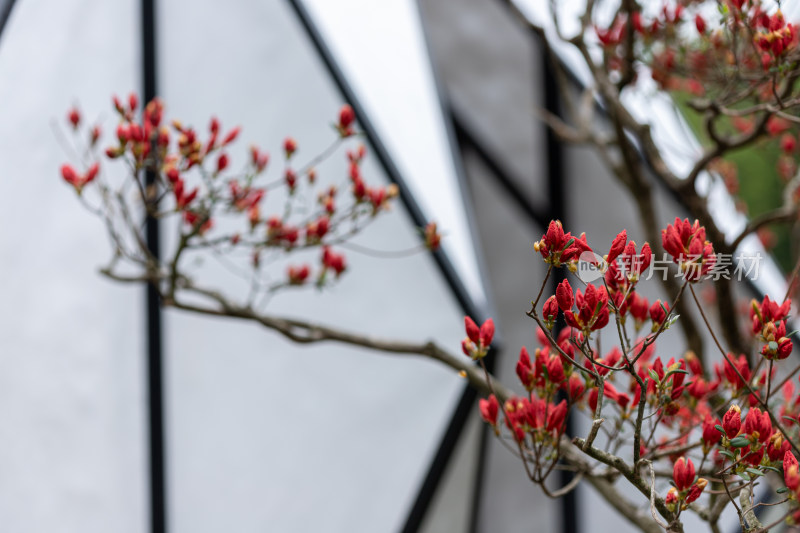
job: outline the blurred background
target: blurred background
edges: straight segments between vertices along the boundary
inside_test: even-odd
[[[97,274],[111,252],[102,225],[80,206],[57,172],[70,155],[56,130],[64,128],[66,109],[77,104],[86,119],[114,131],[111,96],[153,90],[166,101],[166,116],[203,128],[213,113],[227,126],[242,125],[242,138],[278,154],[284,136],[297,138],[300,156],[309,158],[327,147],[338,108],[347,101],[356,109],[370,155],[363,170],[374,183],[400,183],[406,200],[357,239],[360,245],[380,250],[409,248],[419,242],[418,226],[435,219],[445,237],[442,252],[388,260],[349,252],[350,271],[334,289],[278,296],[270,310],[389,338],[436,341],[458,354],[464,315],[495,318],[499,327],[495,372],[511,384],[519,346],[534,344],[534,328],[524,313],[545,272],[532,247],[551,218],[561,218],[569,231],[589,233],[591,242],[608,243],[624,226],[638,243],[634,203],[589,150],[560,146],[537,118],[538,108],[558,112],[558,93],[540,44],[503,2],[484,0],[291,1],[73,0],[3,0],[0,42],[0,276],[0,525],[8,532],[285,532],[328,531],[520,532],[629,531],[628,527],[583,488],[563,500],[549,501],[526,478],[517,460],[490,437],[479,421],[474,393],[449,369],[418,357],[383,355],[331,344],[300,347],[252,324],[148,308],[144,287],[118,285]],[[659,218],[665,223],[684,212],[669,196],[660,195]],[[344,176],[347,162],[341,154],[319,167],[320,175]],[[217,287],[233,287],[227,272],[208,267]],[[244,148],[232,154],[234,162],[247,158]]]

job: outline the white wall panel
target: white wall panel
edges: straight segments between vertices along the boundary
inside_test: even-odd
[[[143,443],[142,288],[118,286],[100,278],[95,269],[110,255],[103,227],[79,205],[71,188],[61,181],[59,166],[70,158],[52,131],[52,120],[64,126],[67,107],[79,102],[86,118],[110,117],[110,94],[138,87],[137,4],[129,0],[24,0],[17,2],[0,43],[0,296],[0,522],[3,531],[26,532],[53,531],[91,533],[144,531],[146,521]]]

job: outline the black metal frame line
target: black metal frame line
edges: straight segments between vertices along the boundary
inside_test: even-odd
[[[477,134],[464,118],[464,113],[452,106],[449,110],[451,120],[455,127],[455,131],[460,144],[469,148],[492,175],[501,189],[515,204],[529,221],[539,228],[546,229],[551,219],[551,212],[534,205],[526,199],[526,194],[517,184],[512,172],[501,164],[498,157],[482,143]]]
[[[167,528],[166,473],[163,386],[162,314],[159,295],[154,285],[148,284],[146,288],[147,365],[148,430],[150,492],[150,520],[152,533],[166,533]],[[155,0],[141,0],[141,23],[143,92],[142,97],[143,105],[157,96],[156,25],[156,11]],[[160,252],[160,237],[158,220],[152,217],[146,217],[145,237],[149,252],[158,259]],[[145,183],[149,186],[155,182],[156,176],[151,170],[145,173]]]

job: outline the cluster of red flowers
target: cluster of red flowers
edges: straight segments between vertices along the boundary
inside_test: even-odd
[[[249,147],[249,158],[242,170],[232,171],[231,148],[239,137],[242,128],[235,127],[225,131],[217,117],[210,120],[207,136],[177,120],[165,126],[163,104],[158,97],[140,109],[138,96],[131,94],[124,102],[115,96],[112,101],[118,117],[114,143],[103,151],[110,160],[125,160],[132,170],[127,178],[134,182],[151,215],[161,217],[171,214],[180,216],[188,228],[181,231],[183,241],[193,241],[197,247],[226,241],[231,247],[249,247],[253,266],[260,266],[260,253],[270,248],[284,251],[320,247],[322,251],[316,275],[318,285],[324,283],[330,270],[338,278],[346,269],[346,260],[343,254],[334,250],[331,245],[354,233],[368,221],[387,209],[398,193],[397,186],[368,186],[360,166],[367,152],[363,144],[346,151],[351,186],[347,198],[343,197],[335,185],[326,186],[317,195],[318,209],[298,215],[291,207],[293,196],[307,183],[310,194],[317,181],[317,172],[313,165],[294,166],[300,148],[294,138],[286,137],[282,145],[285,164],[281,179],[264,182],[259,180],[268,171],[269,154],[256,146]],[[80,194],[91,184],[101,181],[97,187],[101,201],[117,198],[128,201],[116,193],[129,188],[112,189],[113,178],[101,176],[99,157],[93,150],[102,134],[98,125],[90,129],[88,151],[95,160],[81,173],[67,163],[61,167],[62,178]],[[342,143],[355,136],[356,115],[350,105],[343,105],[333,126],[337,134],[336,143]],[[287,266],[284,285],[302,285],[313,276],[309,264]],[[263,215],[265,200],[274,190],[284,187],[288,197],[278,214]],[[224,217],[247,221],[242,230],[227,234],[215,229],[217,221]],[[441,236],[432,222],[424,231],[424,245],[431,249],[438,248]],[[74,107],[66,115],[73,134],[79,134],[82,114]],[[145,189],[140,180],[142,171],[153,172],[156,182]],[[324,156],[313,159],[314,164],[321,162],[329,151]],[[220,224],[229,229],[231,224]]]
[[[80,174],[69,164],[62,165],[61,172],[63,179],[68,183],[73,186],[78,194],[81,194],[84,187],[95,179],[99,172],[99,163],[93,163],[84,173]]]
[[[576,239],[570,232],[565,233],[562,225],[560,221],[555,221],[550,223],[547,232],[543,235],[542,239],[534,244],[534,249],[542,255],[546,262],[556,267],[566,263],[576,262],[582,253],[591,251],[587,243],[585,233]]]
[[[594,26],[595,34],[605,53],[606,64],[612,72],[620,70],[624,63],[629,34],[635,39],[634,46],[641,46],[653,52],[650,65],[654,79],[664,87],[673,90],[687,90],[692,93],[703,94],[705,90],[698,77],[682,76],[678,66],[692,66],[696,73],[706,74],[717,56],[728,52],[728,61],[721,64],[766,71],[781,64],[798,44],[796,26],[786,22],[779,8],[770,14],[763,0],[728,0],[718,4],[724,13],[721,25],[712,28],[699,8],[688,7],[703,2],[664,2],[662,9],[648,19],[639,11],[618,14],[608,27]],[[684,25],[695,29],[700,47],[686,48],[687,32],[681,30]],[[756,47],[734,46],[742,38],[754,43]],[[730,56],[732,51],[739,56],[734,60]],[[678,54],[687,54],[683,62]],[[647,53],[636,57],[648,57]]]
[[[480,327],[469,317],[465,317],[465,326],[467,337],[462,340],[462,352],[473,359],[480,359],[486,356],[494,336],[495,330],[494,323],[491,318],[486,320]]]
[[[793,346],[792,341],[788,338],[786,328],[786,321],[791,309],[791,301],[787,300],[780,305],[770,300],[769,296],[765,296],[760,304],[754,299],[751,304],[750,313],[752,324],[752,333],[757,336],[757,339],[765,343],[760,353],[767,359],[785,359],[791,353]]]
[[[716,259],[713,248],[710,242],[706,240],[705,229],[699,225],[699,221],[695,220],[693,224],[689,223],[688,219],[681,220],[677,217],[673,224],[668,225],[662,232],[662,244],[666,252],[670,254],[675,262],[679,264],[681,270],[686,278],[692,281],[696,281],[707,274],[714,264]]]
[[[696,471],[692,460],[681,457],[675,462],[673,469],[673,478],[674,486],[670,488],[665,498],[665,503],[670,510],[675,511],[678,506],[684,510],[693,502],[699,498],[708,483],[707,479],[701,478],[695,479]]]
[[[655,461],[666,457],[673,461],[673,484],[662,501],[671,512],[679,513],[700,497],[709,482],[697,473],[736,475],[746,482],[792,460],[790,438],[796,437],[800,426],[800,397],[795,397],[792,382],[783,381],[784,401],[778,416],[790,424],[790,430],[774,422],[775,416],[763,407],[778,395],[769,396],[776,375],[772,367],[759,363],[753,369],[745,355],[726,354],[709,374],[695,353],[688,352],[681,358],[671,357],[666,363],[657,355],[656,338],[676,320],[669,303],[656,300],[652,304],[636,290],[641,274],[650,264],[652,253],[647,242],[639,249],[622,230],[613,241],[605,257],[607,269],[600,285],[586,283],[584,290],[575,290],[567,279],[558,284],[554,294],[544,299],[539,314],[536,301],[529,315],[538,322],[537,339],[540,345],[532,354],[523,346],[516,364],[516,374],[528,395],[522,397],[512,396],[500,402],[494,393],[479,403],[480,415],[501,436],[505,428],[530,461],[557,461],[567,417],[575,409],[589,413],[596,420],[614,418],[615,435],[650,420],[649,438],[641,437],[635,455]],[[696,285],[714,264],[715,252],[700,223],[677,219],[662,231],[663,246],[678,266],[686,285]],[[761,362],[785,358],[793,347],[785,331],[791,300],[778,304],[767,297],[760,303],[754,301],[750,309],[755,339],[764,343]],[[596,261],[599,268],[604,266],[589,246],[585,234],[576,239],[555,220],[535,247],[551,269],[563,266],[574,272],[577,260]],[[480,328],[469,318],[465,319],[467,336],[462,345],[465,354],[479,361],[488,353],[495,326],[489,319]],[[599,332],[610,326],[621,343],[602,353],[599,347]],[[796,466],[787,471],[787,488],[800,492],[800,475]],[[634,332],[645,336],[628,341],[628,317],[633,319]],[[702,452],[694,457],[701,462],[698,470],[689,454],[699,447]],[[742,416],[741,403],[750,405],[746,416]],[[555,327],[563,316],[563,327],[556,333]],[[718,414],[728,405],[727,411],[721,421]],[[600,414],[611,407],[615,414]]]
[[[773,65],[778,59],[783,57],[787,52],[797,44],[797,33],[794,25],[786,22],[780,9],[771,16],[760,10],[752,17],[757,23],[756,27],[760,30],[754,39],[758,46],[766,55],[761,58],[765,69]]]

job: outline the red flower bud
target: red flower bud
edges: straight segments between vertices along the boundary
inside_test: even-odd
[[[674,487],[670,487],[670,488],[665,499],[665,503],[668,508],[673,512],[675,511],[679,499],[678,490]]]
[[[643,272],[650,266],[652,259],[652,251],[649,243],[645,242],[642,247],[639,255],[634,263],[633,268],[633,272],[638,276]]]
[[[479,399],[479,408],[482,418],[488,423],[493,426],[497,426],[497,420],[499,409],[499,404],[497,399],[493,393],[486,399]]]
[[[567,388],[569,397],[571,402],[577,401],[583,394],[585,390],[585,385],[583,381],[577,373],[573,373],[570,377],[568,381]]]
[[[554,354],[548,358],[546,365],[548,378],[551,383],[559,384],[566,379],[562,360],[560,354]]]
[[[351,106],[346,104],[341,107],[339,114],[339,125],[340,129],[344,131],[348,130],[349,126],[354,122],[355,118],[355,114]]]
[[[68,183],[75,186],[78,181],[78,176],[76,172],[73,167],[68,164],[64,164],[61,168],[61,173],[64,180]]]
[[[166,172],[166,176],[168,180],[169,181],[174,184],[180,179],[179,171],[174,167],[169,167]]]
[[[99,165],[96,161],[88,170],[83,179],[84,184],[88,183],[94,180],[97,175],[99,171]]]
[[[566,400],[562,400],[558,405],[550,409],[547,419],[546,430],[549,432],[554,430],[560,434],[563,428],[563,423],[566,417],[567,411],[567,404]]]
[[[121,144],[127,143],[130,138],[130,129],[128,125],[124,124],[119,124],[116,129],[116,133],[117,137]]]
[[[323,249],[323,255],[322,262],[325,269],[332,269],[338,278],[346,269],[346,264],[344,255],[333,252],[327,245]],[[294,230],[294,235],[296,238],[297,230]]]
[[[626,230],[622,230],[614,239],[606,259],[607,262],[610,263],[614,262],[617,257],[622,253],[625,247],[627,240],[627,234]]]
[[[780,142],[781,150],[786,153],[790,153],[794,151],[796,147],[796,140],[794,136],[788,133],[786,133],[781,137]]]
[[[758,407],[754,407],[746,415],[744,423],[744,433],[755,438],[760,442],[766,442],[772,434],[772,423],[769,413],[761,411]]]
[[[269,160],[269,156],[266,152],[262,152],[255,146],[250,146],[251,158],[251,162],[254,167],[256,167],[257,172],[262,172],[266,166]]]
[[[680,457],[675,463],[673,471],[673,480],[677,489],[682,492],[690,488],[694,482],[695,472],[695,468],[691,460]]]
[[[221,146],[225,146],[233,142],[237,137],[241,130],[241,127],[237,126],[228,133],[223,140]]]
[[[727,438],[731,439],[738,435],[741,425],[741,411],[738,405],[733,404],[723,417],[722,426],[725,431]]]
[[[516,365],[516,374],[525,388],[529,391],[534,388],[534,373],[529,354],[526,348],[523,346],[520,351],[519,359]]]
[[[654,331],[658,329],[665,320],[670,309],[668,303],[664,302],[663,303],[660,299],[655,301],[649,310],[650,317],[653,322],[653,327]]]
[[[686,497],[685,503],[689,504],[697,500],[702,493],[704,489],[707,485],[707,480],[703,478],[699,478],[696,483],[693,484],[688,493]]]
[[[743,456],[741,460],[742,462],[750,465],[756,467],[760,465],[764,456],[765,448],[761,447],[755,451],[751,451],[745,454],[745,451],[742,452]],[[744,449],[747,450],[747,448]]]
[[[692,374],[696,376],[703,376],[703,371],[702,365],[696,354],[692,351],[687,351],[684,358]]]
[[[559,307],[556,300],[556,296],[550,296],[545,302],[543,306],[543,315],[546,322],[553,322],[557,318]]]
[[[483,346],[487,347],[491,344],[495,330],[494,321],[489,317],[483,324],[480,329],[480,340]]]
[[[302,285],[306,281],[310,274],[310,269],[308,265],[303,265],[299,267],[290,265],[288,268],[288,275],[289,283],[293,285]]]
[[[768,441],[766,451],[770,461],[773,462],[780,460],[784,457],[786,452],[790,450],[791,444],[789,441],[784,439],[782,433],[779,431],[775,431]]]
[[[786,485],[788,489],[795,493],[797,493],[800,488],[800,471],[796,462],[787,468],[784,461],[784,480]]]
[[[706,23],[702,16],[698,13],[695,18],[695,23],[697,30],[700,34],[704,34],[706,29]]]
[[[784,454],[783,461],[783,467],[785,471],[788,467],[793,466],[797,466],[798,462],[792,451],[788,451]]]
[[[221,154],[220,154],[217,160],[217,168],[216,170],[218,173],[221,172],[228,167],[229,163],[229,159],[227,154],[223,153]]]
[[[473,343],[478,344],[480,341],[480,330],[475,322],[469,317],[466,315],[464,319],[465,323],[465,328],[467,336]]]
[[[568,311],[572,309],[574,302],[574,297],[573,290],[568,281],[565,278],[557,287],[555,295],[558,303],[558,307],[563,311]]]
[[[737,390],[741,389],[746,381],[750,379],[751,373],[747,359],[744,355],[740,355],[738,359],[734,357],[732,353],[728,353],[726,360],[723,364],[723,371],[725,379]],[[745,380],[744,382],[740,376],[740,374]],[[733,364],[728,362],[728,358]]]
[[[470,358],[475,350],[475,346],[470,339],[466,338],[461,341],[462,353]]]
[[[69,110],[67,117],[69,123],[72,125],[73,129],[77,129],[79,125],[81,118],[80,111],[74,107]]]
[[[90,134],[90,143],[93,147],[96,144],[99,139],[101,135],[102,131],[99,125],[96,125],[92,127]]]
[[[297,148],[297,144],[295,140],[291,137],[287,137],[284,141],[283,146],[286,158],[288,159],[292,157],[292,155],[296,152]]]
[[[125,114],[125,109],[124,109],[120,100],[115,94],[112,99],[116,111],[121,114]]]
[[[786,359],[790,355],[792,351],[793,345],[792,341],[788,337],[783,337],[778,340],[777,358],[780,360]]]
[[[294,170],[290,169],[286,169],[284,177],[284,181],[289,189],[290,194],[293,193],[296,187],[297,178]]]

